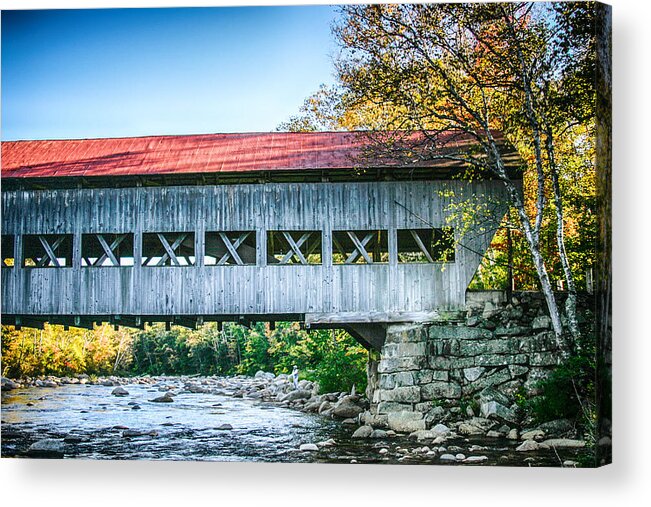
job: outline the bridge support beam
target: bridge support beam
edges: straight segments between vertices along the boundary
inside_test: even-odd
[[[386,325],[379,323],[374,324],[368,323],[360,323],[358,324],[350,324],[342,326],[345,330],[367,349],[373,350],[378,352],[381,351],[386,339]]]

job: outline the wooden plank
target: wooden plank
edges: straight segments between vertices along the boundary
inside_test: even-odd
[[[431,322],[454,320],[463,320],[464,316],[464,311],[449,311],[435,310],[433,311],[407,312],[348,312],[326,313],[305,313],[305,320],[306,324],[344,324],[367,323]]]

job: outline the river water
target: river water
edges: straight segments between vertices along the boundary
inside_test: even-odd
[[[425,464],[451,464],[440,460],[441,452],[428,452],[422,447],[430,444],[400,436],[384,439],[352,439],[351,435],[356,428],[317,414],[309,414],[261,401],[218,394],[180,392],[171,403],[157,403],[150,401],[162,393],[153,385],[124,385],[130,395],[123,397],[111,396],[113,387],[77,384],[50,388],[29,387],[2,393],[2,457],[23,457],[31,444],[45,438],[64,439],[64,458],[92,459],[231,461]],[[576,458],[576,452],[565,451],[560,457],[554,451],[537,451],[533,453],[517,453],[513,442],[497,439],[471,439],[459,438],[445,443],[447,453],[488,457],[481,465],[560,466],[563,460]],[[298,451],[300,444],[317,443],[333,439],[336,445],[319,446],[319,451]]]

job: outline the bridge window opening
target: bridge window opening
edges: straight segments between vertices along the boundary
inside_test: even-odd
[[[2,235],[1,238],[0,250],[2,258],[2,267],[12,267],[15,265],[14,252],[14,248],[15,236],[11,235]]]
[[[256,231],[229,231],[227,232],[205,232],[205,252],[204,265],[256,265]]]
[[[267,235],[268,247],[268,255],[274,259],[277,264],[290,264],[317,265],[322,263],[322,236],[321,231],[268,231]],[[271,259],[270,263],[275,263]]]
[[[51,234],[47,235],[27,235],[23,236],[23,246],[22,265],[25,267],[72,267],[72,261],[73,239],[73,234]]]
[[[195,264],[195,249],[194,232],[167,232],[163,233],[144,233],[142,240],[142,265],[151,267],[172,266],[190,266]]]
[[[419,229],[397,229],[398,263],[423,263],[454,262],[455,258],[455,253],[454,230],[449,228]]]
[[[134,266],[133,247],[133,234],[104,234],[82,234],[82,254],[81,265],[85,267],[114,266]]]
[[[356,230],[354,231],[333,231],[332,235],[333,249],[333,264],[364,264],[387,263],[389,260],[388,243],[388,234],[386,230]]]

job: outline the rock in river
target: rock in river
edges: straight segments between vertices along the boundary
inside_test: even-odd
[[[63,440],[53,439],[43,439],[35,442],[30,446],[27,452],[28,456],[43,458],[63,458],[65,446]]]
[[[525,440],[521,445],[516,448],[516,451],[522,452],[535,451],[542,449],[548,449],[549,447],[545,444],[539,443],[533,440]]]
[[[112,395],[120,397],[127,396],[129,395],[129,392],[127,390],[120,386],[117,386],[111,393]]]
[[[373,432],[373,428],[370,426],[367,425],[359,427],[352,435],[352,438],[355,439],[369,438]]]
[[[163,403],[174,402],[173,397],[168,393],[163,394],[165,395],[149,400],[152,402]]]
[[[339,401],[335,404],[333,411],[333,415],[340,418],[356,418],[359,414],[363,412],[363,408],[356,404],[356,396],[350,395],[344,397]]]
[[[20,385],[10,379],[3,377],[1,377],[0,382],[0,386],[3,391],[6,391],[18,388]]]
[[[299,448],[299,450],[304,452],[313,451],[318,451],[318,446],[315,444],[309,443],[307,444],[301,444]]]
[[[582,448],[586,446],[585,441],[572,439],[564,439],[561,438],[557,439],[548,439],[543,441],[542,444],[546,445],[550,447],[561,448]]]

